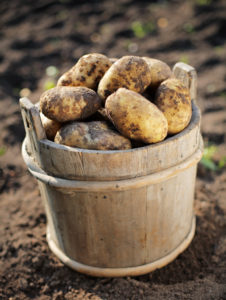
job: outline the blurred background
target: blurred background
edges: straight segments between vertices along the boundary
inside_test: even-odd
[[[27,297],[39,295],[37,299],[75,299],[79,294],[85,300],[89,292],[91,299],[142,299],[151,296],[161,299],[223,299],[226,292],[224,285],[226,279],[224,273],[226,239],[222,237],[226,226],[225,214],[226,210],[225,172],[226,154],[226,7],[225,0],[192,0],[188,1],[108,0],[101,1],[39,0],[34,1],[22,0],[1,0],[0,5],[0,149],[0,226],[4,233],[0,245],[0,256],[2,260],[0,287],[0,296],[13,299],[27,299]],[[205,143],[205,152],[198,171],[195,206],[198,223],[196,237],[190,248],[173,263],[162,270],[158,270],[150,275],[138,277],[135,281],[120,279],[103,282],[70,271],[55,259],[48,249],[45,239],[45,216],[35,180],[28,175],[20,154],[24,131],[18,103],[19,97],[28,96],[35,104],[44,90],[54,87],[60,75],[74,65],[81,56],[92,52],[99,52],[111,57],[120,57],[124,55],[147,56],[163,60],[172,67],[176,62],[181,61],[194,66],[198,74],[198,103],[202,112],[202,132]],[[67,276],[67,284],[62,286],[61,281]],[[192,297],[186,295],[185,290],[189,290]],[[24,272],[21,280],[20,272]],[[19,298],[13,298],[17,293]],[[82,287],[82,292],[77,291]],[[49,284],[55,280],[55,284]]]

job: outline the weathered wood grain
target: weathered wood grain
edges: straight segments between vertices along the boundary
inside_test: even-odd
[[[40,145],[39,141],[42,139],[46,139],[46,135],[44,129],[42,125],[38,108],[34,105],[32,104],[28,98],[21,98],[20,101],[20,106],[25,130],[28,141],[27,146],[28,150],[32,155],[40,166],[44,168],[44,164],[42,162],[42,156],[40,152]]]
[[[180,79],[189,90],[190,92],[191,100],[195,102],[196,102],[197,98],[197,74],[195,68],[189,65],[182,62],[177,62],[173,68],[173,72],[176,78]]]

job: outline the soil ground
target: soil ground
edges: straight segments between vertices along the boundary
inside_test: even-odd
[[[226,299],[226,184],[225,166],[216,171],[207,170],[203,165],[199,164],[195,196],[195,213],[197,217],[197,228],[195,237],[188,249],[169,265],[144,276],[109,279],[88,277],[71,270],[60,262],[49,250],[46,240],[46,218],[36,181],[28,173],[21,156],[21,144],[24,138],[24,131],[18,103],[19,96],[31,92],[29,96],[33,102],[37,102],[42,91],[55,80],[54,75],[45,72],[49,66],[56,66],[61,74],[75,63],[81,55],[92,52],[100,52],[112,57],[119,57],[130,54],[153,57],[164,60],[172,67],[177,61],[184,61],[194,66],[198,73],[198,102],[202,112],[202,132],[205,142],[216,145],[217,149],[213,159],[217,164],[225,155],[226,109],[226,42],[225,38],[226,26],[226,2],[206,0],[180,1],[137,1],[133,0],[77,1],[61,0],[57,1],[47,0],[27,1],[17,0],[11,1],[1,0],[0,7],[0,104],[0,231],[0,299],[167,299]]]

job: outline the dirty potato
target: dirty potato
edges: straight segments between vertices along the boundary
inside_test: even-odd
[[[100,80],[108,69],[112,64],[111,60],[109,58],[102,54],[95,53],[91,53],[83,56],[79,59],[75,66],[72,67],[69,71],[62,75],[58,81],[57,86],[84,86],[95,90]]]
[[[169,66],[164,62],[160,60],[147,57],[143,57],[143,58],[146,62],[148,65],[151,72],[151,81],[150,88],[156,89],[160,84],[160,83],[174,75],[172,73],[172,72]]]
[[[44,114],[40,113],[40,115],[41,121],[47,137],[48,139],[53,141],[58,130],[61,128],[62,125],[63,124],[56,121],[50,119],[45,116]]]
[[[183,130],[188,124],[191,118],[192,112],[191,100],[190,98],[189,91],[183,84],[180,80],[174,78],[170,78],[161,83],[157,90],[155,99],[155,103],[165,116],[168,122],[168,134],[175,134]]]
[[[139,94],[133,91],[121,88],[107,98],[105,106],[108,114],[115,126],[121,134],[129,138],[146,143],[155,143],[161,141],[166,137],[168,128],[167,121],[162,112],[155,105]]]
[[[134,56],[124,56],[116,61],[108,70],[103,77],[100,82],[98,88],[98,94],[103,101],[111,94],[121,87],[127,88],[136,92],[142,93],[151,82],[151,73],[149,69],[148,65],[145,60],[140,57]]]
[[[101,101],[96,92],[88,88],[84,87],[63,87],[59,86],[46,91],[41,95],[40,102],[40,106],[41,112],[48,118],[60,122],[64,122],[81,119],[85,119],[95,113],[101,106]]]
[[[87,149],[100,150],[122,150],[131,149],[131,144],[130,140],[122,136],[117,132],[109,127],[105,121],[94,121],[92,122],[73,122],[69,124],[63,126],[57,133],[54,140],[56,143],[63,144],[69,146]]]

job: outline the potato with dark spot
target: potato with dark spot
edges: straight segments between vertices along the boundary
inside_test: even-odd
[[[131,144],[130,140],[122,136],[117,132],[109,127],[105,121],[94,121],[92,122],[73,122],[69,124],[63,126],[57,133],[54,141],[57,143],[73,147],[84,148],[82,149],[105,150],[122,150],[131,149]]]
[[[179,79],[171,78],[166,80],[161,83],[157,90],[155,99],[155,103],[165,116],[168,122],[168,134],[174,134],[178,133],[184,129],[189,123],[192,115],[192,109],[190,96],[189,91],[183,84]]]
[[[100,82],[98,88],[98,94],[103,101],[111,94],[121,87],[129,89],[139,93],[143,92],[151,82],[151,73],[147,63],[141,57],[133,56],[124,56],[116,61],[108,70],[103,77]]]
[[[144,61],[145,60],[149,67],[151,72],[151,83],[149,87],[155,89],[160,85],[160,83],[169,78],[173,76],[172,72],[169,66],[164,62],[160,60],[147,57],[143,57]]]
[[[60,122],[64,122],[76,120],[81,120],[86,118],[90,116],[96,112],[101,106],[101,101],[96,92],[88,88],[84,87],[65,87],[59,86],[46,91],[41,95],[40,102],[40,109],[43,114],[48,118]]]
[[[155,105],[139,94],[133,91],[121,88],[107,98],[105,105],[108,114],[113,123],[118,130],[122,135],[132,139],[146,143],[156,143],[161,141],[165,138],[167,134],[168,126],[167,121],[162,112]]]
[[[56,121],[50,119],[45,116],[44,114],[40,113],[40,115],[41,121],[47,137],[48,139],[53,141],[58,130],[61,128],[62,125],[63,124]]]
[[[112,64],[109,58],[102,54],[92,53],[82,56],[75,65],[69,71],[62,75],[58,81],[57,86],[84,86],[95,90],[97,87],[100,80]]]

